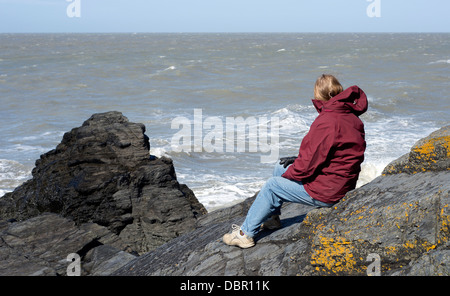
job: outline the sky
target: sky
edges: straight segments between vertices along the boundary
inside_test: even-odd
[[[450,32],[450,0],[444,0],[235,0],[0,0],[0,33],[53,33],[72,32],[76,33],[147,32],[329,32]]]

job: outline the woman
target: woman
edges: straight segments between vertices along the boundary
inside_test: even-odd
[[[342,86],[334,76],[324,74],[318,78],[315,84],[313,103],[319,114],[312,124],[308,133],[303,139],[297,157],[287,158],[282,158],[275,167],[273,175],[262,188],[251,207],[242,226],[234,225],[231,233],[224,235],[223,240],[226,244],[247,248],[255,245],[254,238],[261,228],[275,229],[281,227],[279,216],[283,202],[295,202],[317,207],[330,207],[339,201],[349,191],[355,188],[360,170],[360,166],[364,159],[364,152],[366,147],[364,125],[358,117],[366,111],[368,107],[367,96],[358,86],[352,86],[344,91]]]

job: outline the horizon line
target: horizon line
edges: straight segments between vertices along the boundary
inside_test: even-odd
[[[114,31],[108,32],[102,31],[80,32],[49,32],[39,31],[37,32],[0,32],[0,34],[449,34],[450,31],[333,31],[326,32],[324,31],[227,31],[181,31]]]

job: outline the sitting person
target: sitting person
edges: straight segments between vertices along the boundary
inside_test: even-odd
[[[368,102],[365,94],[358,86],[352,86],[345,90],[333,75],[322,75],[317,80],[315,84],[313,103],[319,114],[311,126],[309,131],[301,143],[298,156],[294,157],[282,158],[276,165],[272,176],[264,185],[249,210],[242,226],[234,225],[232,232],[223,236],[224,243],[244,248],[255,246],[254,238],[261,228],[275,229],[281,227],[279,216],[283,202],[291,202],[300,203],[316,207],[330,207],[344,197],[347,192],[355,188],[360,172],[360,166],[364,159],[364,153],[366,147],[364,125],[358,117],[368,109]]]

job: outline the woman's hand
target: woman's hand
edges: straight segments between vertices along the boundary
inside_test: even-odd
[[[292,156],[290,157],[286,157],[280,158],[280,162],[279,163],[281,166],[282,164],[284,168],[285,168],[291,164],[294,163],[294,162],[297,157],[296,156]]]

